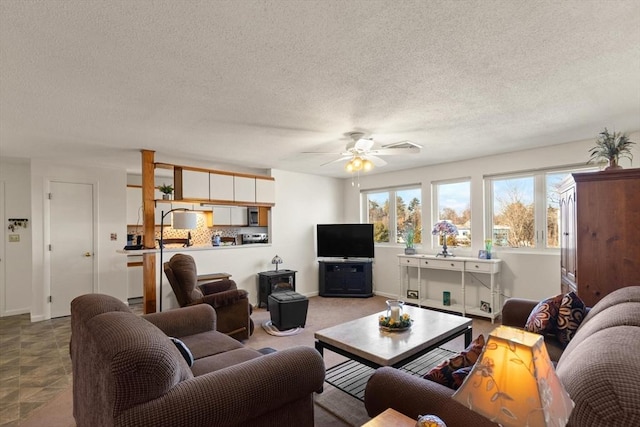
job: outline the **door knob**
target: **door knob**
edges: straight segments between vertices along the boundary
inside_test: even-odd
[[[91,253],[89,252],[85,252],[84,256],[87,257],[91,257]]]

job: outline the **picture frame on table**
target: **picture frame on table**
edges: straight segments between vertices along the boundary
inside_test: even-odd
[[[407,290],[407,294],[406,295],[407,299],[419,299],[419,291],[417,290]]]
[[[486,250],[479,250],[478,254],[478,258],[481,259],[489,259],[488,256],[488,254]]]

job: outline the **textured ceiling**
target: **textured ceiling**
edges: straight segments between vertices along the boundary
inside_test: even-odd
[[[270,168],[346,177],[341,164],[319,167],[337,156],[302,154],[306,151],[343,151],[348,131],[363,130],[383,144],[408,139],[424,146],[420,155],[387,157],[389,164],[376,170],[381,172],[592,138],[605,126],[628,132],[640,130],[640,1],[494,1],[281,1],[181,1],[177,0],[95,1],[78,0],[52,1],[0,0],[0,156],[75,160],[85,164],[124,165],[131,172],[139,171],[141,148],[156,150],[156,159],[168,161],[177,156],[210,165],[223,164],[262,169]]]

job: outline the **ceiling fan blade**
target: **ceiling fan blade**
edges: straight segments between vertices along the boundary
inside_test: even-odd
[[[376,155],[381,156],[392,155],[413,154],[417,154],[421,152],[420,148],[414,147],[409,148],[386,148],[375,150],[370,151],[370,153]]]
[[[374,143],[375,142],[371,139],[364,139],[362,138],[355,141],[354,149],[361,152],[367,152],[373,147]]]
[[[378,167],[383,166],[387,164],[387,162],[381,158],[378,157],[374,155],[367,155],[365,158],[371,161],[374,165]]]
[[[334,163],[350,159],[353,157],[349,154],[348,156],[343,156],[328,162],[323,163],[319,166],[325,166]]]

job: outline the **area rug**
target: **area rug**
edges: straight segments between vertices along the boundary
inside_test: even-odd
[[[298,327],[281,331],[274,325],[273,325],[271,320],[268,320],[261,324],[263,328],[268,335],[279,336],[287,336],[296,335],[302,332],[302,328]]]

